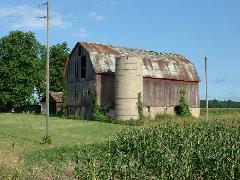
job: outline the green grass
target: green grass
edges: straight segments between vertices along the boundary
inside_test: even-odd
[[[79,145],[87,144],[100,143],[108,139],[115,133],[128,126],[116,125],[118,124],[103,123],[90,121],[78,120],[65,119],[56,117],[50,117],[49,121],[50,131],[50,135],[52,139],[53,143],[50,147],[68,146]],[[14,141],[15,148],[22,148],[29,149],[40,148],[47,147],[37,143],[42,141],[42,137],[45,135],[45,117],[41,115],[21,114],[0,114],[0,147],[4,148],[11,148]],[[12,135],[11,136],[3,135],[4,134]]]
[[[49,117],[50,134],[52,141],[52,145],[40,144],[45,134],[45,116],[41,115],[23,114],[7,114],[1,113],[0,116],[0,179],[23,179],[30,178],[30,179],[51,177],[57,167],[58,171],[61,165],[65,167],[70,158],[76,149],[83,146],[93,144],[99,144],[110,139],[114,134],[129,126],[117,124],[103,123],[90,121],[66,119],[57,117]],[[26,175],[36,166],[33,164],[41,165],[48,170],[44,173],[39,175],[40,170],[36,173],[32,172],[33,176]],[[44,156],[48,156],[48,161],[55,161],[56,168],[48,175],[51,163],[44,165],[44,159],[40,159]],[[64,162],[62,156],[64,153]]]
[[[231,115],[233,116],[235,114],[239,114],[240,112],[240,108],[209,108],[209,114],[212,115]],[[206,111],[203,107],[201,110],[201,115],[203,115],[207,112]]]

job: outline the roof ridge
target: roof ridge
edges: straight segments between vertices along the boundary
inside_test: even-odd
[[[106,46],[114,48],[122,48],[130,50],[137,50],[146,52],[150,53],[154,53],[162,55],[173,55],[180,56],[186,59],[184,56],[178,53],[170,52],[163,51],[149,50],[142,48],[134,48],[125,46],[109,44],[99,43],[89,42],[83,41],[78,43],[83,44],[81,43],[85,44],[89,44],[102,46]]]

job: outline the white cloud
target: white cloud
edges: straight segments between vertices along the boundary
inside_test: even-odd
[[[99,15],[98,16],[96,12],[90,12],[88,15],[89,17],[97,21],[100,21],[104,19],[104,17]]]
[[[41,17],[46,16],[46,10],[44,9],[39,9],[28,6],[14,6],[12,7],[4,7],[0,8],[0,21],[5,22],[4,24],[6,24],[3,26],[7,26],[11,29],[42,29],[46,27],[46,20],[37,18],[35,17]],[[62,17],[62,16],[53,12],[52,15],[51,22],[51,26],[54,28],[63,28],[70,25],[70,23],[65,23]]]
[[[73,31],[72,36],[79,38],[86,38],[90,35],[86,32],[85,28],[82,27],[78,30],[80,31],[74,32]]]

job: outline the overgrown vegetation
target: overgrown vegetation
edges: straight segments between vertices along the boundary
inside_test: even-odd
[[[41,139],[43,140],[42,144],[52,144],[52,141],[50,136],[48,135],[45,136]]]
[[[188,105],[186,97],[186,93],[187,93],[185,89],[181,89],[179,92],[180,97],[179,100],[179,106],[177,106],[176,110],[176,114],[180,116],[183,116],[188,117],[192,116],[189,105]]]
[[[100,106],[98,105],[97,100],[97,93],[96,93],[92,100],[92,105],[91,114],[92,112],[91,120],[95,121],[106,122],[111,122],[111,117],[108,117],[110,116],[104,114]]]
[[[143,121],[144,120],[143,109],[142,97],[141,93],[138,93],[137,102],[137,108],[139,117],[139,121]]]

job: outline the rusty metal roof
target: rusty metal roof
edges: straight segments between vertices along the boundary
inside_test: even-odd
[[[177,54],[157,52],[134,48],[129,48],[117,46],[98,44],[84,42],[80,42],[81,46],[85,48],[89,53],[94,69],[96,73],[115,73],[115,58],[121,56],[137,56],[143,58],[143,69],[144,77],[157,78],[176,80],[189,81],[195,81],[199,83],[200,79],[194,65],[191,62],[181,55]]]
[[[51,98],[52,97],[55,101],[56,102],[63,102],[63,92],[55,92],[51,91],[49,93]]]

